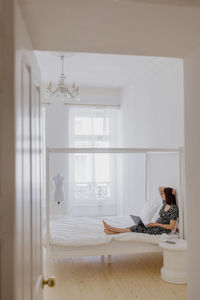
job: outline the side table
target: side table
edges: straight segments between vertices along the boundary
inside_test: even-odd
[[[173,240],[176,244],[167,243],[167,241],[163,241],[159,243],[159,245],[163,250],[163,266],[161,269],[161,278],[166,281],[172,283],[179,284],[183,284],[187,283],[187,268],[186,264],[187,264],[186,260],[187,260],[186,256],[187,246],[187,241],[182,239],[177,239]]]

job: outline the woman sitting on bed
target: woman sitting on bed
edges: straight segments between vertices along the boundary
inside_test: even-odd
[[[160,217],[157,219],[156,223],[150,223],[146,225],[148,227],[145,227],[141,225],[134,225],[129,228],[119,228],[113,227],[108,224],[104,221],[103,222],[104,226],[104,230],[106,234],[115,234],[119,233],[130,232],[145,233],[153,235],[158,235],[164,233],[169,233],[174,229],[176,225],[176,221],[178,217],[178,208],[176,204],[176,192],[174,189],[167,187],[168,188],[160,187],[159,186],[159,191],[163,200],[163,205],[159,213]]]

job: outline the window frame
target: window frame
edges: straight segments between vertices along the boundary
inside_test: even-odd
[[[84,107],[82,111],[80,108],[76,109],[72,108],[72,114],[69,113],[69,146],[77,148],[76,143],[80,143],[84,141],[89,144],[86,146],[81,144],[81,148],[87,147],[88,148],[95,148],[95,142],[100,142],[108,144],[100,147],[101,148],[111,147],[111,140],[112,138],[110,129],[111,125],[111,119],[109,116],[105,116],[104,109],[98,109],[94,108],[94,114],[91,113],[93,109],[89,108],[88,117],[87,112]],[[77,206],[83,206],[87,205],[96,206],[116,205],[114,200],[115,196],[114,187],[114,183],[117,179],[101,182],[102,183],[107,182],[110,186],[110,196],[103,199],[98,199],[95,194],[96,192],[94,185],[99,184],[95,179],[95,155],[99,154],[87,154],[92,156],[91,161],[92,166],[91,167],[92,171],[91,180],[91,184],[93,185],[92,190],[92,195],[90,200],[85,200],[81,201],[76,199],[74,189],[72,192],[72,185],[76,182],[75,177],[73,165],[75,164],[74,161],[73,156],[70,158],[68,166],[69,166],[70,177],[69,183],[71,187],[67,190],[71,191],[69,193],[70,205]],[[84,117],[93,119],[92,120],[91,136],[87,134],[83,135],[79,134],[75,134],[75,119],[82,117],[81,114],[84,110]],[[97,118],[107,118],[107,133],[109,134],[103,135],[97,135],[93,134],[93,124],[95,117],[97,111]],[[110,161],[110,170],[114,168],[114,163],[112,158]],[[84,184],[86,182],[80,182],[76,181],[80,184]],[[78,114],[80,110],[80,115]],[[110,175],[111,177],[111,170]]]

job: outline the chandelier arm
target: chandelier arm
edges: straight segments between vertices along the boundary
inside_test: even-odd
[[[49,93],[54,94],[56,93],[56,89],[52,89],[54,88],[52,86],[48,86],[47,89],[48,92],[49,90]]]

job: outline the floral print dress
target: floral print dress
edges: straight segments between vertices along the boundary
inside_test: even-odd
[[[178,216],[178,209],[177,205],[171,205],[169,209],[166,211],[164,211],[165,205],[166,207],[165,201],[159,213],[159,217],[156,222],[156,223],[165,224],[170,224],[170,220],[177,220]],[[134,225],[130,227],[130,230],[133,232],[141,233],[145,233],[153,235],[158,235],[163,233],[167,233],[167,234],[171,232],[171,230],[162,228],[158,226],[152,227],[145,227],[141,225]]]

